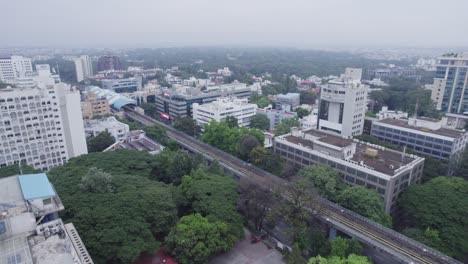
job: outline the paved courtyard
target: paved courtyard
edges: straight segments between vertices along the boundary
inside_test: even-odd
[[[211,260],[210,260],[209,264],[286,264],[282,259],[281,253],[275,249],[270,249],[262,242],[252,244],[250,240],[250,232],[246,231],[245,238],[237,243],[230,251],[223,254],[217,256]]]

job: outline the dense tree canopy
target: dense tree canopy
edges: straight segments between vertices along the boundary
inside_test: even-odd
[[[256,105],[260,108],[262,108],[266,107],[272,103],[273,102],[266,97],[267,96],[262,96],[255,93],[254,92],[250,98],[250,102],[253,103],[258,104]]]
[[[300,94],[300,103],[303,104],[307,104],[311,105],[315,104],[316,99],[318,98],[317,94],[314,93],[310,91],[301,91]]]
[[[432,244],[441,251],[462,261],[468,261],[468,217],[465,216],[468,211],[468,181],[457,177],[437,177],[424,184],[410,186],[403,194],[399,202],[402,212],[403,218],[407,227],[418,228],[419,234],[423,234],[426,239],[430,237],[439,237],[440,241],[435,240]],[[416,235],[416,240],[422,236]],[[415,234],[415,232],[410,232],[410,234]]]
[[[144,251],[151,251],[159,247],[159,240],[166,235],[177,220],[176,205],[172,197],[171,188],[162,183],[152,181],[147,178],[151,169],[152,157],[146,153],[121,150],[116,152],[98,153],[90,154],[71,159],[66,165],[54,168],[49,173],[51,180],[60,196],[65,207],[65,211],[62,215],[65,221],[71,221],[75,224],[95,263],[131,263]],[[91,188],[89,184],[94,182],[100,184],[100,188]],[[94,176],[95,173],[107,176]],[[113,188],[102,188],[102,186],[110,186]]]
[[[17,164],[13,164],[15,165],[11,165],[0,168],[0,178],[21,174],[20,170],[20,166]],[[37,170],[36,170],[32,167],[25,164],[21,164],[21,170],[23,174],[27,174],[36,173],[39,171]]]
[[[348,239],[341,237],[336,237],[335,239],[331,241],[331,250],[330,255],[342,258],[345,258],[352,254],[359,255],[362,253],[363,248],[361,244],[354,238],[350,239]]]
[[[250,135],[255,137],[262,146],[264,141],[264,136],[262,132],[256,129],[251,129],[243,127],[231,127],[225,122],[218,122],[212,121],[206,126],[203,134],[201,137],[202,141],[220,149],[235,156],[239,156],[240,139],[245,136]]]
[[[88,138],[87,137],[87,142],[88,152],[100,152],[104,150],[114,143],[116,139],[109,133],[107,131],[103,131],[96,136],[92,136]]]
[[[182,177],[189,174],[195,167],[191,158],[188,153],[180,150],[173,151],[166,149],[164,151],[155,157],[153,168],[151,172],[151,178],[165,183],[178,185],[181,181]]]
[[[239,147],[239,157],[244,160],[249,160],[249,157],[252,150],[257,147],[260,147],[261,145],[257,138],[253,136],[249,135],[245,135],[247,136],[243,136],[240,140]]]
[[[228,125],[230,128],[238,127],[238,119],[236,117],[232,116],[228,116],[225,119],[225,121]]]
[[[463,178],[466,180],[468,180],[468,148],[466,148],[464,152],[458,168],[456,172],[456,176]],[[440,174],[438,175],[442,175],[444,174]]]
[[[302,118],[310,114],[310,111],[306,109],[302,108],[298,107],[300,108],[297,108],[296,110],[298,117],[298,118]]]
[[[268,131],[270,128],[270,122],[269,118],[265,115],[258,114],[254,116],[251,119],[250,127],[253,128],[255,128],[264,131]]]
[[[308,264],[370,264],[372,263],[368,258],[364,256],[359,256],[354,254],[350,254],[347,258],[333,257],[325,258],[320,256],[314,257],[310,259],[309,260]]]
[[[282,171],[284,163],[280,156],[277,155],[273,153],[268,149],[261,147],[257,147],[251,150],[249,161],[250,160],[252,164],[269,172],[276,175],[280,175]]]
[[[278,136],[290,133],[290,129],[293,127],[299,127],[300,125],[298,118],[289,118],[287,119],[283,119],[280,124],[276,127],[275,132],[275,136]]]
[[[174,124],[174,128],[187,134],[188,135],[192,136],[196,136],[200,131],[200,127],[197,124],[195,120],[189,117],[183,117],[176,119],[176,120]]]
[[[346,187],[342,181],[342,180],[337,171],[333,170],[331,167],[324,165],[314,165],[305,167],[299,171],[298,175],[307,179],[311,181],[322,197],[333,200],[335,200],[337,195]]]

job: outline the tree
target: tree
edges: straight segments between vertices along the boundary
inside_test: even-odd
[[[47,174],[59,194],[65,208],[62,215],[64,221],[73,222],[80,231],[80,235],[93,259],[97,263],[132,263],[143,252],[151,252],[160,247],[159,239],[165,236],[177,220],[177,210],[170,186],[148,179],[153,158],[148,153],[125,150],[118,151],[94,153],[77,157],[69,160],[65,165],[54,168]],[[112,191],[105,191],[97,192],[89,187],[82,189],[78,187],[93,166],[104,172],[112,175],[111,179]],[[104,180],[105,185],[109,182]]]
[[[233,128],[238,126],[238,119],[236,117],[232,116],[227,116],[225,119],[225,121],[231,129],[232,128]]]
[[[302,253],[298,243],[294,243],[292,248],[292,252],[287,254],[285,258],[285,262],[288,264],[304,264],[304,258],[302,255]]]
[[[299,127],[300,125],[298,118],[289,118],[287,119],[283,119],[280,124],[276,127],[275,132],[275,136],[278,136],[290,133],[290,129],[293,127]]]
[[[456,172],[456,175],[467,180],[468,180],[468,148],[466,148],[464,152],[458,168]],[[443,173],[438,174],[441,175],[443,175]]]
[[[342,258],[345,258],[352,254],[359,255],[362,253],[363,248],[362,246],[355,238],[349,239],[344,238],[340,237],[336,237],[335,239],[331,241],[331,251],[330,256],[334,256]]]
[[[163,145],[167,145],[169,142],[169,138],[167,137],[166,130],[161,126],[156,124],[156,125],[151,126],[147,126],[143,127],[143,129],[148,137],[162,144]]]
[[[336,257],[325,258],[320,256],[314,257],[310,259],[309,260],[308,264],[370,264],[372,263],[368,258],[364,256],[359,256],[354,254],[350,254],[348,258],[344,258]]]
[[[114,143],[115,142],[115,138],[108,132],[107,131],[103,131],[96,136],[92,136],[88,138],[87,137],[87,142],[88,152],[100,152],[104,150]]]
[[[306,109],[302,108],[301,109],[300,107],[296,109],[296,112],[299,118],[302,118],[310,114],[310,111]]]
[[[0,168],[0,178],[12,176],[21,174],[21,172],[22,171],[23,174],[29,174],[41,172],[38,170],[36,170],[32,167],[28,165],[22,163],[21,165],[17,164],[7,166],[3,167]],[[21,167],[21,171],[20,170],[20,165]]]
[[[404,191],[399,201],[402,215],[402,221],[405,227],[410,228],[416,228],[421,229],[420,234],[425,232],[421,230],[427,230],[437,231],[441,242],[433,241],[436,248],[441,251],[462,261],[467,261],[468,251],[468,218],[464,217],[468,211],[468,181],[458,177],[437,177],[424,184],[411,186]],[[435,236],[429,232],[422,235],[427,239]],[[421,236],[419,236],[414,239],[421,239]]]
[[[264,131],[268,131],[270,128],[270,122],[269,118],[265,115],[259,114],[256,115],[251,118],[250,128],[255,128]]]
[[[183,176],[189,175],[194,167],[192,163],[192,159],[188,153],[180,150],[176,151],[165,150],[163,152],[156,156],[153,168],[151,172],[151,178],[168,184],[173,184],[178,185],[181,181]]]
[[[155,117],[157,112],[156,108],[156,104],[152,103],[143,103],[139,106],[143,109],[144,109],[144,113],[149,116],[154,117]]]
[[[374,191],[362,186],[353,186],[344,190],[337,198],[338,204],[355,212],[361,215],[386,226],[391,226],[391,219],[389,215],[385,214],[383,201],[377,192]]]
[[[244,160],[248,160],[251,152],[254,148],[258,147],[262,146],[261,145],[257,138],[253,136],[249,135],[248,135],[241,137],[239,144],[240,144],[239,149],[239,157]]]
[[[185,133],[186,134],[192,136],[196,136],[200,131],[200,129],[195,120],[189,117],[183,117],[176,119],[176,120],[174,124],[174,128]]]
[[[262,231],[264,221],[269,213],[272,206],[273,208],[273,198],[271,192],[248,182],[248,183],[241,184],[241,194],[239,204],[239,206],[243,212],[247,220],[249,220],[253,222],[256,231]]]
[[[257,147],[251,150],[249,161],[250,160],[252,164],[269,172],[276,175],[280,175],[282,171],[283,165],[283,160],[277,155],[273,153],[268,149],[261,147]]]
[[[334,170],[330,167],[326,165],[314,165],[305,167],[299,171],[298,175],[307,179],[311,181],[322,197],[329,199],[335,200],[337,195],[346,187],[343,182],[339,174]]]
[[[180,264],[190,264],[188,263],[198,264],[207,263],[209,257],[215,254],[226,251],[233,246],[225,239],[228,234],[228,226],[224,223],[216,221],[210,221],[198,213],[182,217],[175,227],[171,231],[165,240],[167,251],[168,249]]]
[[[317,95],[311,91],[301,91],[300,94],[300,103],[303,104],[307,104],[311,105],[315,104],[317,97]]]
[[[81,178],[81,182],[79,186],[83,191],[94,192],[94,193],[111,192],[115,189],[112,182],[112,175],[106,172],[101,169],[95,167],[91,167],[85,175]]]

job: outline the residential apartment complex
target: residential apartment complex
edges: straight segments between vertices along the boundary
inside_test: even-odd
[[[436,73],[433,85],[431,98],[436,104],[437,109],[441,110],[448,113],[468,113],[468,52],[460,54],[447,54],[440,57],[438,62],[436,65]]]
[[[362,69],[347,68],[345,74],[342,74],[340,78],[329,81],[328,84],[323,86],[321,90],[319,109],[318,129],[331,131],[345,137],[351,137],[361,135],[363,131],[366,108],[366,103],[368,86],[361,84]]]
[[[273,130],[277,127],[276,126],[280,124],[282,120],[287,119],[293,118],[297,117],[297,113],[295,112],[284,110],[271,109],[271,107],[269,108],[258,108],[257,110],[257,114],[264,115],[270,120],[270,125],[269,130]]]
[[[57,74],[52,72],[48,64],[36,64],[35,67],[36,71],[31,73],[27,73],[27,74],[17,78],[15,84],[16,87],[25,88],[30,88],[43,85],[49,83],[51,78],[55,83],[60,83],[60,76]]]
[[[54,188],[45,174],[35,174],[12,176],[0,179],[0,263],[11,264],[92,264],[93,262],[77,231],[72,223],[66,224],[57,216],[59,212],[65,209]]]
[[[399,193],[412,184],[420,183],[422,175],[424,163],[424,159],[419,157],[392,150],[387,149],[383,147],[350,139],[343,138],[330,132],[320,131],[315,129],[303,131],[293,128],[290,134],[279,136],[274,139],[274,152],[299,167],[307,166],[317,164],[324,164],[328,165],[339,172],[345,182],[351,185],[360,185],[376,191],[384,198],[385,211],[392,214],[396,208],[396,201]]]
[[[89,92],[84,92],[82,96],[82,100],[81,105],[82,115],[84,120],[88,120],[92,119],[96,116],[102,116],[110,114],[110,108],[108,100],[105,98],[99,98],[95,93]]]
[[[103,132],[107,132],[113,136],[115,141],[124,140],[126,137],[126,133],[130,132],[129,125],[118,121],[115,117],[111,116],[106,118],[90,120],[86,121],[84,127],[85,133],[87,137],[92,136],[96,136]]]
[[[300,94],[298,93],[289,93],[285,94],[281,94],[277,95],[275,102],[276,106],[274,107],[277,109],[291,111],[298,107],[300,104]]]
[[[111,90],[117,93],[125,93],[138,91],[142,89],[142,79],[139,75],[138,77],[134,77],[121,79],[105,79],[101,81],[102,85],[103,88],[106,89]]]
[[[120,59],[118,56],[106,55],[108,56],[103,56],[98,59],[97,66],[97,70],[98,72],[110,70],[120,70],[122,69]]]
[[[192,104],[196,103],[203,104],[215,101],[218,97],[226,97],[249,98],[251,94],[250,88],[246,86],[246,84],[234,82],[230,84],[225,84],[217,86],[208,86],[206,90],[202,91],[200,88],[188,87],[183,87],[175,88],[163,91],[161,95],[156,96],[156,108],[158,113],[163,113],[168,115],[172,118],[185,117],[192,117]]]
[[[437,159],[446,160],[449,162],[449,169],[448,174],[451,175],[457,167],[468,140],[468,133],[460,130],[448,129],[443,127],[443,121],[435,120],[424,118],[394,119],[390,118],[372,122],[371,135],[386,142],[406,147],[413,152],[433,157]]]
[[[193,118],[198,124],[202,126],[208,124],[212,120],[219,122],[225,120],[229,116],[235,117],[238,121],[238,125],[241,127],[249,127],[251,119],[256,113],[257,105],[248,103],[248,98],[240,99],[231,97],[229,98],[218,98],[214,101],[210,103],[202,104],[195,103],[192,105],[193,109]]]
[[[83,123],[80,106],[80,94],[69,85],[62,83],[55,84],[51,78],[48,83],[35,88],[12,88],[0,89],[0,135],[2,147],[0,149],[0,166],[11,165],[20,162],[24,162],[36,169],[47,170],[55,166],[62,165],[70,158],[87,153],[87,149],[83,127]]]
[[[82,81],[86,78],[93,75],[93,71],[92,60],[87,55],[83,55],[72,59],[75,65],[76,82],[80,82]]]
[[[6,83],[15,84],[17,79],[17,78],[25,76],[25,75],[33,72],[32,64],[31,59],[20,56],[10,56],[12,57],[8,57],[0,58],[0,81]]]

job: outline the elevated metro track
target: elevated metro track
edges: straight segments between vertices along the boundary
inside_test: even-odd
[[[314,215],[329,223],[329,224],[335,228],[357,239],[366,244],[379,249],[391,255],[396,263],[453,264],[461,264],[461,262],[455,260],[441,253],[403,235],[395,231],[385,227],[355,213],[325,199],[321,198],[313,205],[304,208],[312,213],[317,213],[316,209],[319,208],[319,213]],[[178,131],[170,126],[135,111],[127,105],[123,110],[128,118],[145,125],[150,126],[156,124],[160,125],[166,128],[168,137],[176,141],[183,147],[191,151],[202,155],[209,160],[217,160],[224,167],[230,170],[240,178],[245,178],[260,187],[265,188],[284,190],[282,193],[283,199],[290,199],[287,189],[292,187],[287,181],[254,166],[251,166],[245,162],[231,155]]]

